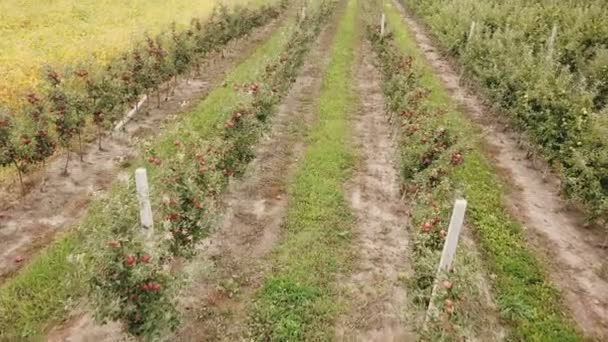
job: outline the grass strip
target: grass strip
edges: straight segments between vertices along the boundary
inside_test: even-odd
[[[358,39],[358,31],[356,23],[357,0],[350,0],[340,22],[331,53],[331,60],[324,79],[317,109],[318,119],[310,132],[303,160],[288,188],[290,202],[283,228],[284,239],[273,255],[275,270],[265,281],[250,309],[251,325],[254,339],[278,341],[311,340],[332,340],[332,321],[339,309],[336,303],[338,296],[334,283],[335,275],[347,268],[353,218],[343,192],[343,183],[348,177],[355,158],[346,144],[349,131],[348,115],[353,108],[354,94],[350,84],[355,45]]]
[[[420,76],[420,83],[432,92],[426,101],[431,108],[447,108],[446,114],[435,117],[430,117],[425,121],[440,120],[439,124],[435,123],[455,132],[461,137],[467,137],[467,150],[462,164],[452,170],[448,175],[455,187],[469,202],[467,217],[468,224],[473,230],[484,253],[486,266],[493,275],[492,286],[501,316],[512,327],[510,340],[540,341],[577,341],[582,339],[574,324],[567,316],[560,295],[547,278],[546,271],[541,263],[528,248],[525,235],[520,224],[510,216],[503,206],[504,188],[495,175],[495,170],[481,152],[483,142],[475,138],[480,134],[463,113],[457,110],[438,77],[427,63],[401,18],[401,14],[391,4],[386,4],[384,8],[397,45],[408,54],[414,57],[414,69]],[[450,157],[437,160],[445,167],[450,161]]]
[[[83,297],[87,290],[87,281],[95,266],[87,257],[88,248],[95,243],[102,244],[107,237],[107,228],[119,222],[126,227],[136,227],[137,213],[133,185],[126,186],[118,181],[107,194],[95,202],[88,211],[81,225],[59,237],[39,254],[35,259],[16,276],[4,284],[0,289],[0,338],[10,338],[42,336],[48,328],[65,317]],[[182,120],[164,134],[156,143],[152,143],[158,150],[170,153],[169,145],[177,135],[183,140],[195,136],[199,139],[211,137],[219,123],[225,120],[224,106],[239,101],[239,92],[229,86],[215,89],[194,110],[185,114]],[[286,43],[293,25],[292,20],[282,28],[278,30],[245,61],[232,71],[226,78],[226,84],[243,83],[253,80],[260,76],[264,71],[260,66],[280,51]]]

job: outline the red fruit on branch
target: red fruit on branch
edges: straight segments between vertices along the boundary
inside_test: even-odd
[[[432,223],[428,221],[423,224],[422,229],[423,232],[428,233],[432,231],[433,227]]]
[[[84,69],[80,69],[76,71],[75,70],[75,75],[79,77],[83,78],[88,76],[88,71]]]
[[[233,117],[234,120],[237,121],[241,119],[242,115],[240,112],[238,112],[234,114]]]
[[[52,85],[55,86],[59,85],[61,82],[60,78],[58,73],[52,70],[49,70],[47,74],[47,78]]]
[[[141,289],[145,291],[160,291],[162,287],[159,283],[155,282],[149,282],[141,285]]]
[[[179,218],[179,214],[175,212],[171,212],[168,216],[167,214],[167,220],[170,221],[174,221],[178,219]]]
[[[451,165],[456,166],[461,164],[463,160],[463,157],[461,153],[459,152],[454,152],[456,153],[452,154],[451,159],[450,161]]]
[[[134,255],[130,255],[125,258],[125,265],[127,266],[131,266],[135,265],[136,261],[136,259]]]
[[[33,105],[37,104],[40,100],[37,96],[37,95],[33,93],[29,93],[26,97],[28,102]]]
[[[225,127],[228,128],[234,128],[235,126],[235,125],[234,121],[228,121],[225,123]]]
[[[151,261],[151,256],[147,254],[145,254],[140,256],[140,262],[141,262],[145,264],[149,263],[150,259]]]
[[[173,142],[174,146],[178,147],[181,146],[181,142],[178,140],[176,140]]]
[[[444,280],[442,283],[442,287],[445,289],[449,290],[452,289],[453,285],[449,280]]]
[[[121,243],[119,241],[113,240],[109,240],[111,241],[108,241],[107,245],[113,248],[119,248],[121,247]]]
[[[152,164],[157,166],[161,165],[161,160],[157,157],[150,157],[148,160],[148,162]]]
[[[252,83],[249,88],[249,92],[252,94],[257,94],[258,90],[259,92],[259,87],[257,83]]]
[[[234,171],[230,169],[228,169],[227,171],[226,169],[226,174],[228,177],[232,177],[234,175]]]

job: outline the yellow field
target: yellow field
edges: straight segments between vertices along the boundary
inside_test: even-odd
[[[126,50],[134,39],[140,39],[144,32],[155,33],[168,26],[173,21],[185,26],[194,16],[204,17],[209,14],[214,6],[219,0],[37,0],[0,0],[0,104],[16,105],[25,90],[37,84],[40,66],[46,64],[69,63],[92,56],[101,62],[106,61],[118,51]],[[241,4],[251,2],[247,0],[222,0],[228,4]]]

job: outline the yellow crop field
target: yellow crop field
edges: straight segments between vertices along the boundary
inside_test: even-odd
[[[12,106],[17,104],[23,92],[37,84],[40,67],[46,63],[53,64],[68,63],[92,57],[102,63],[118,52],[127,48],[133,40],[140,39],[145,32],[153,34],[175,22],[179,25],[185,25],[194,17],[203,17],[209,15],[219,0],[55,0],[0,0],[0,104]],[[248,0],[223,0],[228,5],[249,3]]]

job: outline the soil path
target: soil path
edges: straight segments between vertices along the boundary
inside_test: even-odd
[[[145,104],[142,111],[126,124],[124,131],[114,133],[104,138],[103,145],[104,151],[99,151],[95,142],[88,145],[84,152],[84,162],[80,162],[73,152],[68,176],[62,175],[65,159],[63,154],[51,160],[47,167],[45,184],[42,188],[43,171],[33,174],[26,180],[29,192],[22,200],[18,194],[18,188],[11,191],[3,188],[3,195],[0,199],[0,283],[25,264],[41,248],[48,244],[57,232],[77,224],[85,212],[89,204],[99,192],[108,189],[119,172],[133,160],[137,154],[139,141],[160,131],[166,122],[171,121],[181,113],[191,108],[224,78],[225,73],[253,52],[255,48],[273,32],[281,20],[276,20],[271,23],[255,30],[247,36],[231,43],[226,47],[224,57],[220,59],[219,54],[208,57],[209,62],[202,70],[202,76],[196,77],[188,82],[180,82],[173,95],[157,109],[154,96],[151,102]]]
[[[353,177],[346,185],[346,192],[356,219],[356,242],[355,248],[358,258],[354,273],[348,278],[340,281],[344,286],[350,303],[347,313],[340,318],[336,330],[337,340],[360,341],[403,341],[414,340],[412,332],[407,329],[405,313],[408,303],[404,281],[407,277],[408,219],[406,207],[400,197],[395,145],[391,134],[392,129],[385,116],[381,74],[373,65],[373,53],[368,41],[364,40],[360,46],[358,62],[356,63],[355,80],[360,103],[359,111],[354,115],[352,144],[360,156],[359,164],[355,169]]]
[[[189,291],[188,305],[191,309],[177,338],[182,341],[229,341],[240,340],[248,335],[246,310],[256,290],[261,284],[269,266],[265,257],[280,240],[281,225],[288,205],[287,184],[304,152],[306,133],[315,120],[314,113],[317,99],[321,89],[323,74],[329,62],[329,53],[335,31],[335,23],[323,30],[315,44],[291,90],[273,118],[273,126],[270,133],[257,149],[256,158],[248,169],[243,179],[232,184],[229,188],[225,202],[227,210],[220,230],[209,239],[209,244],[202,253],[202,264],[213,263],[214,271],[196,281],[196,286]]]
[[[553,175],[546,176],[534,166],[534,162],[527,157],[527,153],[519,147],[517,134],[507,132],[479,97],[460,85],[460,78],[452,66],[435,47],[424,26],[398,3],[392,1],[404,14],[405,21],[426,58],[447,89],[450,95],[479,126],[483,133],[485,141],[489,144],[488,153],[498,169],[501,177],[511,188],[505,199],[508,207],[521,222],[528,232],[538,253],[551,264],[551,278],[562,291],[565,301],[577,322],[586,335],[601,340],[608,340],[608,282],[599,277],[595,270],[607,260],[608,252],[600,248],[601,239],[596,232],[586,228],[581,214],[569,210],[565,202],[559,197],[559,179]]]
[[[261,283],[268,267],[265,258],[280,239],[280,229],[287,205],[286,184],[303,154],[305,135],[314,120],[315,101],[321,88],[322,76],[329,60],[329,51],[335,30],[333,26],[324,30],[315,44],[292,88],[273,117],[270,131],[256,148],[256,158],[249,166],[243,178],[231,182],[223,201],[225,212],[218,225],[218,230],[200,244],[199,253],[195,260],[183,270],[192,278],[193,286],[184,292],[180,299],[184,312],[180,329],[171,340],[184,341],[229,341],[240,340],[247,335],[246,305],[251,302],[252,296]],[[114,323],[104,326],[95,325],[88,314],[77,318],[51,334],[49,341],[108,341],[129,340],[120,331],[119,326]]]

